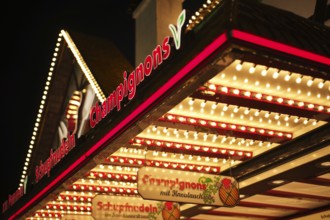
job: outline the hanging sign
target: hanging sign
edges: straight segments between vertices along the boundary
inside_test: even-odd
[[[96,195],[92,201],[92,216],[96,220],[133,220],[137,219],[156,220],[180,220],[180,208],[178,203],[147,200],[142,199],[141,197],[125,196]]]
[[[189,203],[214,205],[221,206],[235,206],[239,200],[239,189],[237,181],[232,177],[208,174],[194,172],[148,167],[141,167],[138,172],[138,193],[145,199],[152,199],[164,201],[185,202]]]

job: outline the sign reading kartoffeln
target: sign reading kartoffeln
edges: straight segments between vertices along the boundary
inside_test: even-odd
[[[232,177],[208,174],[194,172],[148,167],[141,167],[138,172],[138,193],[145,199],[150,199],[166,201],[185,202],[189,203],[225,206],[235,206],[239,200],[239,189],[237,181]]]

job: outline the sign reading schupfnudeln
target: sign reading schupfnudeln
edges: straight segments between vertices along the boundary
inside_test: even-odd
[[[122,196],[100,195],[96,195],[92,201],[92,215],[95,220],[155,220],[180,220],[180,207],[178,203],[171,202],[155,201],[149,200],[145,200],[140,197],[132,196]]]
[[[163,201],[169,201],[189,203],[214,205],[221,206],[235,206],[239,200],[239,189],[237,181],[232,177],[208,174],[194,172],[148,167],[141,167],[138,172],[138,193],[145,199],[151,199]]]

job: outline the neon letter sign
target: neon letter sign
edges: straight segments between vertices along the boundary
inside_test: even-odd
[[[163,40],[162,44],[158,45],[154,49],[151,54],[147,55],[143,63],[141,63],[128,75],[126,71],[123,72],[123,82],[119,84],[113,92],[101,103],[97,103],[91,108],[90,113],[90,125],[92,129],[115,108],[119,111],[121,110],[121,103],[126,96],[130,101],[135,97],[136,93],[137,86],[147,77],[151,76],[153,70],[156,70],[158,66],[162,64],[164,60],[168,59],[171,53],[171,47],[169,43],[170,36],[166,36]],[[170,24],[169,27],[173,35],[176,50],[180,49],[181,41],[181,33],[182,27],[185,21],[185,9],[180,14],[177,20],[177,29],[174,25]]]

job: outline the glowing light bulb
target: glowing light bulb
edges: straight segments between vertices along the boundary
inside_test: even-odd
[[[296,79],[296,83],[298,84],[301,83],[302,79],[303,78],[299,77]]]
[[[216,86],[213,84],[209,84],[208,88],[211,90],[216,90]]]
[[[319,82],[318,87],[318,88],[322,89],[324,85],[324,82]]]
[[[238,71],[242,70],[242,65],[240,63],[236,65],[236,70]]]
[[[309,87],[313,84],[313,80],[311,79],[310,78],[307,82],[307,86]]]
[[[255,66],[253,66],[249,68],[249,73],[252,74],[255,72]]]

